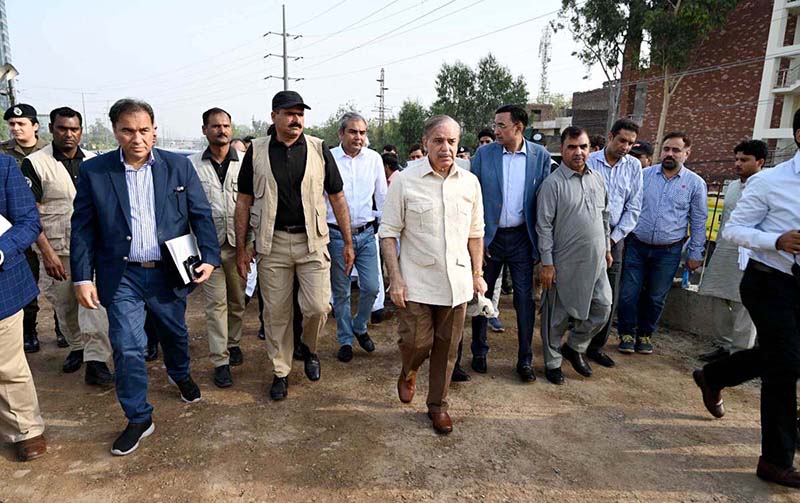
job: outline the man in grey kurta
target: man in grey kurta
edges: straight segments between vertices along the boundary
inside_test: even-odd
[[[591,376],[592,371],[584,356],[591,339],[603,326],[611,313],[612,295],[606,269],[610,266],[609,217],[607,198],[603,176],[585,164],[589,154],[589,136],[583,128],[569,127],[562,134],[561,144],[562,164],[542,184],[537,197],[537,219],[536,228],[542,265],[540,277],[545,293],[543,300],[541,330],[547,379],[554,384],[564,384],[561,371],[562,355],[568,359],[577,372],[586,377]],[[563,347],[561,342],[566,329],[571,329]]]
[[[732,212],[740,198],[747,180],[751,176],[761,171],[768,154],[767,144],[758,140],[742,141],[733,149],[736,157],[735,166],[739,179],[731,182],[725,192],[724,203],[716,247],[703,276],[699,294],[711,297],[712,323],[715,349],[700,355],[700,359],[706,361],[714,361],[731,353],[752,348],[756,337],[756,329],[746,309],[741,302],[739,287],[743,274],[739,264],[739,246],[723,237],[723,231]]]

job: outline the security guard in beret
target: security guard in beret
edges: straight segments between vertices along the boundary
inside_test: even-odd
[[[38,137],[39,124],[36,110],[33,106],[26,104],[18,104],[9,108],[5,111],[4,118],[8,125],[11,137],[8,141],[0,143],[0,152],[14,157],[19,165],[25,157],[47,146],[49,143]],[[36,298],[24,308],[23,330],[24,336],[24,352],[35,352],[39,350],[39,343],[36,328],[37,316],[39,309],[38,302]],[[39,260],[37,254],[32,248],[28,248],[25,253],[26,258],[36,281],[39,282]]]

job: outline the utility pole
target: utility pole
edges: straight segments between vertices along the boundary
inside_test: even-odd
[[[385,91],[389,89],[385,85],[385,75],[384,70],[385,69],[381,68],[380,77],[377,81],[379,84],[379,94],[375,96],[379,98],[379,104],[377,110],[378,114],[378,119],[379,127],[382,132],[385,122],[385,114],[386,110],[385,105]]]
[[[270,75],[264,78],[264,80],[275,78],[282,78],[284,83],[284,90],[288,90],[289,86],[288,84],[290,80],[297,81],[303,80],[303,78],[290,78],[288,71],[288,60],[291,59],[295,61],[302,59],[302,57],[289,56],[287,50],[287,41],[290,36],[294,40],[302,37],[302,35],[296,35],[288,34],[286,30],[286,25],[285,4],[282,7],[282,32],[268,32],[263,35],[265,37],[269,35],[278,35],[282,37],[283,52],[282,55],[270,53],[264,56],[264,58],[275,57],[282,57],[283,61],[283,77],[272,75]]]
[[[83,127],[83,131],[84,135],[87,135],[88,131],[87,120],[88,122],[88,117],[86,113],[85,100],[85,93],[81,92],[82,105],[83,117],[82,121]]]

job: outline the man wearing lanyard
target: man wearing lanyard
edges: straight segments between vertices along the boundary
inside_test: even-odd
[[[352,230],[352,239],[355,252],[355,266],[358,272],[359,284],[359,301],[355,317],[351,316],[350,294],[351,286],[350,274],[345,272],[346,266],[342,252],[345,243],[330,201],[327,201],[327,219],[331,237],[328,247],[332,259],[331,282],[337,326],[337,335],[339,343],[338,360],[349,363],[353,357],[352,345],[354,337],[363,350],[371,354],[376,348],[366,329],[372,308],[380,289],[380,272],[375,232],[376,222],[380,215],[387,192],[387,184],[381,156],[377,152],[366,148],[367,122],[362,116],[354,112],[348,112],[340,119],[338,133],[341,144],[330,151],[339,169],[349,210]],[[373,211],[373,200],[377,209]]]
[[[688,246],[687,268],[693,271],[701,265],[707,215],[707,187],[702,178],[683,165],[690,155],[691,145],[689,137],[681,132],[671,132],[664,137],[660,163],[643,170],[642,208],[637,225],[626,239],[618,312],[619,352],[626,354],[635,353],[650,354],[654,351],[651,338],[655,331],[674,277],[680,262],[683,245],[686,241],[687,229],[691,228]]]
[[[640,162],[628,153],[636,141],[638,126],[628,119],[620,119],[613,124],[606,147],[590,155],[587,163],[589,168],[602,174],[605,182],[608,201],[612,263],[607,272],[612,291],[612,310],[608,320],[604,326],[592,339],[587,350],[587,356],[597,363],[605,367],[613,367],[616,363],[602,350],[607,341],[615,309],[618,303],[619,285],[623,259],[625,238],[636,227],[641,209],[642,199],[642,170]]]
[[[797,404],[796,387],[800,364],[800,233],[800,151],[792,159],[751,177],[725,227],[723,237],[753,252],[740,285],[741,298],[757,329],[759,347],[738,352],[709,364],[693,373],[695,382],[701,388],[704,404],[709,412],[718,418],[724,415],[721,390],[761,376],[761,427],[762,449],[756,473],[760,479],[800,489],[800,474],[793,465],[797,442]],[[793,127],[795,141],[800,147],[800,109],[794,114]]]

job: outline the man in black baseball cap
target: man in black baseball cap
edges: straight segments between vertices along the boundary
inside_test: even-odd
[[[654,153],[653,148],[648,142],[644,141],[637,141],[631,148],[629,154],[636,158],[640,160],[642,168],[648,167],[652,164],[653,154]]]
[[[37,112],[33,106],[26,104],[18,104],[7,109],[4,114],[4,119],[8,124],[11,137],[8,141],[0,143],[0,153],[4,153],[10,155],[16,159],[18,164],[28,155],[47,146],[47,142],[38,137],[39,123],[37,117]]]
[[[311,108],[305,104],[300,94],[294,91],[280,91],[272,98],[272,108],[273,112],[283,109],[287,109],[297,107],[301,107],[310,111]]]

